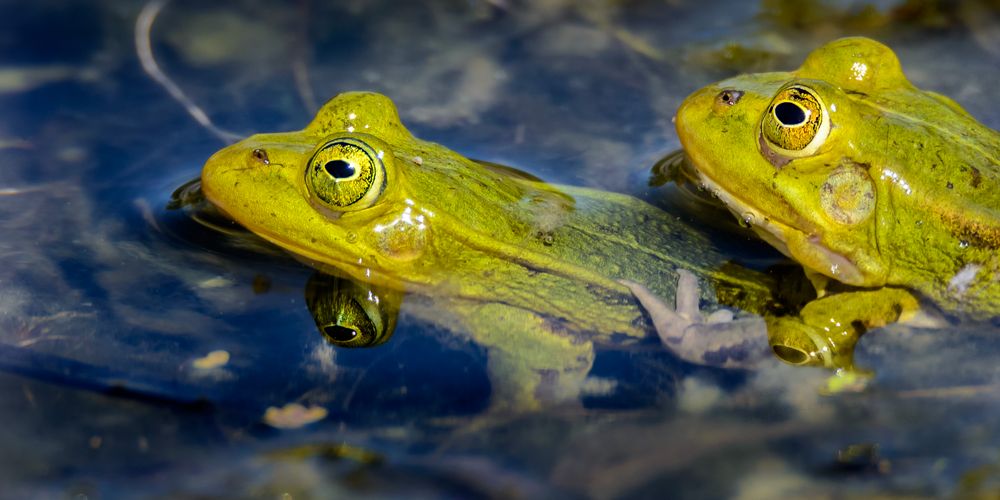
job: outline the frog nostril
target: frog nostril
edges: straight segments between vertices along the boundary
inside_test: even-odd
[[[354,165],[346,161],[337,159],[327,162],[324,166],[325,171],[332,177],[335,179],[346,179],[352,177],[355,173]]]
[[[252,158],[257,161],[265,165],[269,165],[270,163],[268,156],[266,151],[262,149],[253,149],[251,153]]]
[[[725,89],[720,92],[717,97],[718,100],[723,103],[730,106],[735,105],[739,101],[742,96],[744,92],[742,91],[730,89]]]

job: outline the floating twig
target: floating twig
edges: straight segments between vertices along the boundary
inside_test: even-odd
[[[166,4],[168,0],[153,0],[145,5],[137,18],[135,28],[135,43],[137,55],[145,72],[168,92],[173,99],[182,105],[191,117],[214,135],[227,144],[240,140],[243,136],[220,128],[213,124],[208,115],[187,96],[158,66],[153,55],[150,38],[152,26],[157,16]]]

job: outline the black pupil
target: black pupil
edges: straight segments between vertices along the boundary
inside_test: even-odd
[[[324,166],[324,168],[329,175],[336,179],[343,179],[352,177],[355,172],[355,167],[349,162],[342,160],[333,160],[328,162]]]
[[[330,325],[325,327],[324,328],[324,332],[328,337],[337,342],[347,342],[353,340],[358,336],[358,332],[353,329],[338,325]]]
[[[804,109],[797,105],[789,102],[781,102],[775,108],[775,116],[784,126],[790,126],[802,124],[806,119],[806,117]]]

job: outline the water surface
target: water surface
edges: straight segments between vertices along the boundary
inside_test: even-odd
[[[408,314],[405,305],[393,340],[375,349],[336,350],[317,334],[302,294],[312,270],[265,246],[242,247],[165,208],[173,189],[198,175],[205,159],[225,144],[144,71],[134,45],[142,2],[46,2],[0,6],[0,184],[0,416],[0,482],[5,496],[119,496],[140,487],[151,495],[340,496],[726,496],[937,495],[1000,489],[998,326],[986,324],[935,330],[894,326],[866,335],[859,347],[859,363],[877,372],[869,391],[824,397],[825,370],[779,366],[756,372],[727,371],[686,365],[652,342],[598,354],[589,391],[578,406],[482,420],[490,395],[483,348]],[[207,7],[203,2],[171,1],[157,15],[148,39],[160,69],[221,129],[237,135],[302,128],[325,99],[345,90],[374,90],[391,96],[413,134],[473,157],[518,167],[550,181],[628,192],[671,207],[670,190],[646,187],[649,166],[679,146],[670,119],[682,98],[702,85],[738,72],[794,68],[809,50],[842,35],[865,34],[893,46],[914,84],[951,96],[985,124],[1000,129],[997,82],[1000,78],[1000,12],[996,2],[895,2],[593,1],[279,2],[256,0]],[[296,402],[326,408],[326,418],[298,429],[280,430],[262,423],[266,409]],[[733,258],[765,263],[780,258],[762,244],[735,239]],[[230,361],[216,370],[198,370],[195,361],[214,351],[227,351]]]

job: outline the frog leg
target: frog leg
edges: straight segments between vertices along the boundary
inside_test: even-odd
[[[798,365],[819,364],[834,368],[851,368],[854,347],[861,335],[871,329],[912,318],[920,312],[919,300],[910,292],[899,288],[885,287],[880,289],[848,291],[828,295],[805,304],[798,316],[768,317],[767,324],[771,347],[775,354],[785,362]]]
[[[470,305],[461,318],[462,325],[474,341],[487,349],[487,369],[492,389],[491,411],[529,411],[555,404],[578,402],[583,383],[593,364],[594,354],[592,343],[562,329],[558,323],[530,311],[498,303]]]
[[[698,283],[694,273],[679,268],[677,290],[675,298],[675,307],[671,307],[644,286],[633,282],[620,281],[630,289],[643,308],[647,311],[664,346],[680,358],[695,364],[732,368],[751,368],[766,360],[771,358],[765,321],[761,317],[753,315],[735,317],[732,311],[722,309],[705,316],[698,309]]]

